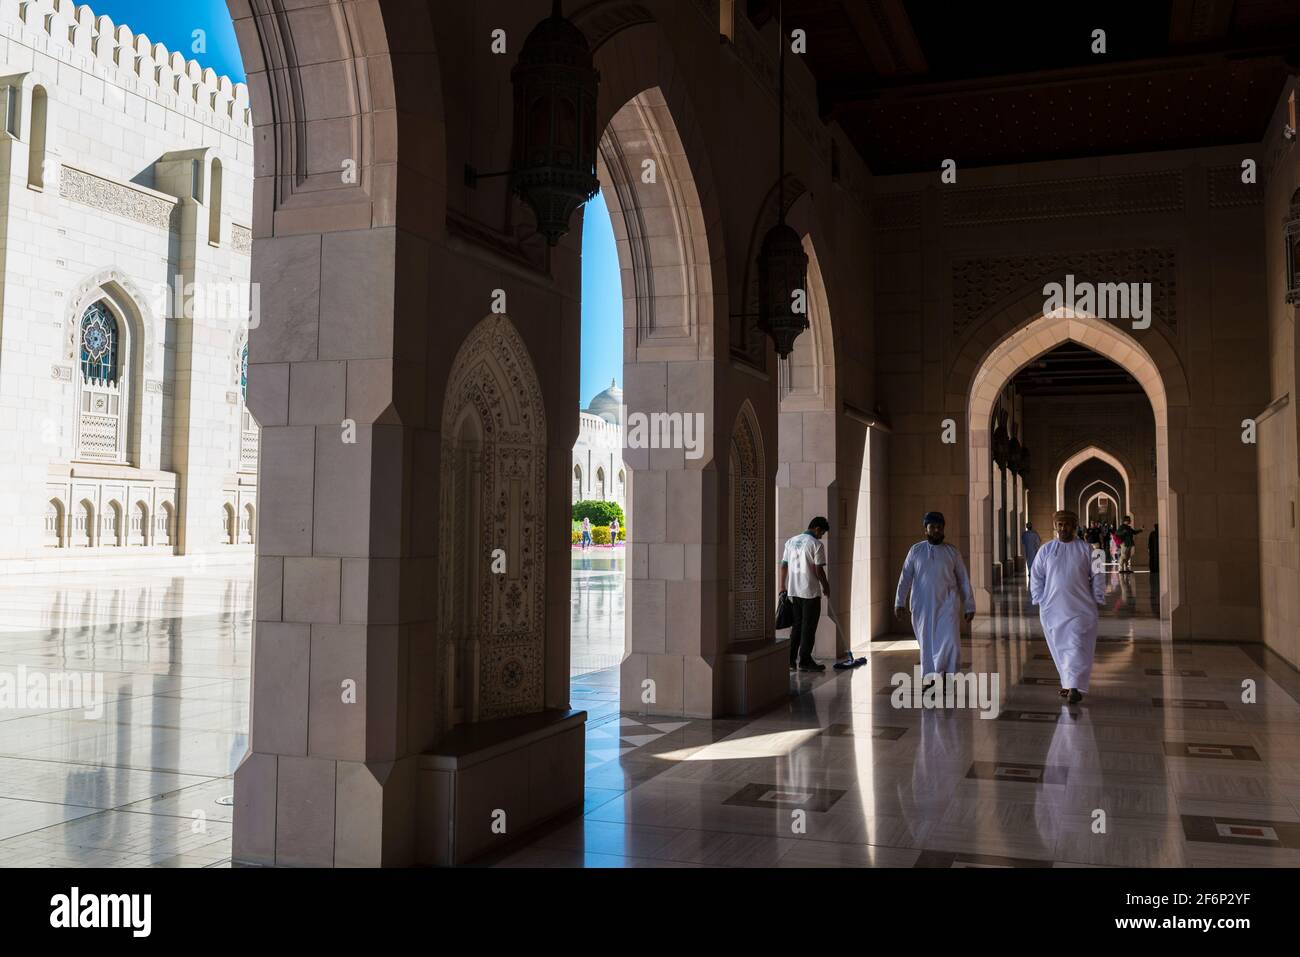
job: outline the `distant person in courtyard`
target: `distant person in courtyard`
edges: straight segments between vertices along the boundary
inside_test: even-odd
[[[787,595],[792,605],[793,619],[790,636],[790,671],[824,672],[827,668],[813,659],[812,653],[821,612],[821,596],[830,597],[830,586],[825,572],[826,556],[822,538],[829,532],[829,523],[825,517],[818,516],[811,520],[806,531],[792,537],[785,543],[779,574],[781,594]]]
[[[945,543],[945,518],[940,512],[929,512],[922,518],[926,539],[913,545],[905,560],[896,591],[895,616],[900,623],[905,621],[906,606],[910,603],[913,627],[920,649],[922,673],[928,686],[933,675],[941,676],[958,673],[960,661],[960,627],[962,615],[968,623],[974,618],[976,607],[973,591],[962,557],[955,546]]]
[[[1135,545],[1135,537],[1143,532],[1143,529],[1135,529],[1130,525],[1131,516],[1124,516],[1123,522],[1117,530],[1121,543],[1120,573],[1132,573],[1132,556]]]
[[[1035,556],[1041,544],[1041,539],[1037,532],[1033,530],[1032,523],[1026,521],[1025,528],[1021,535],[1021,541],[1027,572],[1032,568]]]
[[[611,546],[616,546],[618,543],[618,539],[620,526],[617,517],[612,517],[609,524],[610,542]]]
[[[1080,702],[1088,690],[1097,639],[1098,609],[1105,601],[1105,574],[1102,553],[1076,538],[1077,515],[1072,511],[1062,510],[1054,514],[1055,539],[1044,544],[1032,570],[1030,582],[1031,602],[1039,607],[1041,621],[1050,652],[1060,675],[1061,684],[1060,695],[1072,703]]]
[[[1153,525],[1149,535],[1148,543],[1149,561],[1149,572],[1153,575],[1158,574],[1159,567],[1158,562],[1159,536],[1158,523]]]
[[[591,524],[589,517],[584,516],[581,527],[582,533],[581,547],[585,549],[592,545]]]

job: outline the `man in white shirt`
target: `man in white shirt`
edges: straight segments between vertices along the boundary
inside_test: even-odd
[[[829,532],[829,523],[825,517],[818,516],[812,519],[806,531],[791,538],[785,543],[780,569],[780,593],[789,596],[793,610],[793,622],[790,637],[790,671],[824,672],[826,667],[813,660],[812,652],[821,611],[821,595],[830,596],[830,587],[825,571],[825,549],[821,539]]]

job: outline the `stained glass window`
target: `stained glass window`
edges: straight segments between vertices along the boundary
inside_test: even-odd
[[[111,384],[116,384],[118,376],[118,350],[119,330],[115,319],[102,302],[93,305],[87,309],[81,322],[81,367],[84,381]]]
[[[240,376],[241,392],[242,396],[246,403],[247,397],[248,360],[249,352],[248,344],[246,343],[242,346],[241,357]]]

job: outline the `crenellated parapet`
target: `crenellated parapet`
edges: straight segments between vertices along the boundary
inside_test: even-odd
[[[199,62],[151,41],[145,33],[136,34],[126,25],[114,24],[110,17],[96,14],[87,4],[76,5],[68,0],[0,0],[0,33],[25,46],[80,67],[121,88],[156,100],[162,105],[245,138],[252,134],[248,87],[202,66]]]

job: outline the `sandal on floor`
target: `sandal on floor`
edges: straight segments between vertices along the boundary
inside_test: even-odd
[[[1076,704],[1083,700],[1084,695],[1076,689],[1070,689],[1069,693],[1068,702],[1072,704]]]
[[[1070,695],[1070,690],[1065,688],[1061,688],[1058,692],[1059,696],[1066,698]]]

